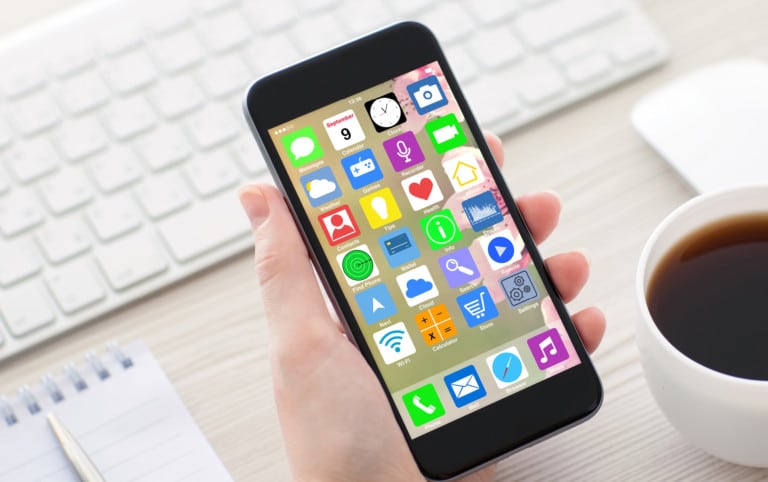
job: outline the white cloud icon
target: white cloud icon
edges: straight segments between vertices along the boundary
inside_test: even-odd
[[[329,194],[336,190],[336,185],[334,182],[327,179],[316,179],[310,181],[307,185],[307,190],[311,198],[316,199]]]

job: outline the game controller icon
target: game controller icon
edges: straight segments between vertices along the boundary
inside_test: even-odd
[[[353,177],[357,178],[373,171],[377,168],[375,164],[371,158],[363,159],[361,156],[360,160],[350,165],[349,170]]]

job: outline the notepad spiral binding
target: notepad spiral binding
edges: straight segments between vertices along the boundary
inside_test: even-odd
[[[40,403],[29,386],[26,385],[18,388],[17,400],[32,416],[41,411]],[[41,377],[40,383],[44,391],[54,404],[65,401],[65,395],[51,374],[47,374]],[[80,370],[72,362],[64,366],[64,375],[77,393],[88,389],[88,385]],[[18,411],[6,396],[0,396],[0,418],[8,427],[19,423]],[[100,381],[110,378],[111,374],[102,361],[94,352],[88,352],[85,357],[87,367],[93,371]],[[134,364],[132,358],[126,355],[115,342],[110,342],[106,346],[111,355],[123,369],[130,369]]]

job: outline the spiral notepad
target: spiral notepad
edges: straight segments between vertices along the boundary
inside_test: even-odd
[[[79,481],[46,422],[45,413],[55,412],[77,439],[107,481],[155,481],[159,482],[180,481],[232,481],[230,476],[194,422],[155,359],[143,343],[137,342],[122,348],[112,345],[105,355],[88,354],[83,364],[68,364],[60,376],[45,375],[38,386],[20,388],[16,397],[0,398],[0,481],[24,482],[29,481]]]

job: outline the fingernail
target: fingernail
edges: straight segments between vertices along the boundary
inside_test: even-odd
[[[261,225],[267,217],[269,212],[267,201],[259,188],[253,185],[249,185],[241,188],[239,192],[239,198],[242,206],[251,223],[252,228],[255,229]]]
[[[552,195],[557,198],[557,199],[562,205],[562,199],[558,192],[554,190],[550,189],[547,189],[543,191]]]
[[[592,257],[590,251],[586,249],[577,249],[579,250],[575,250],[583,255],[590,267],[592,266]]]

